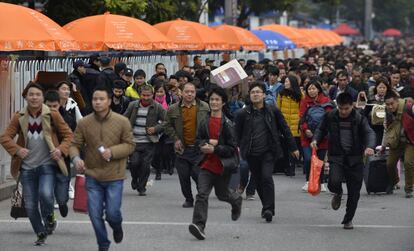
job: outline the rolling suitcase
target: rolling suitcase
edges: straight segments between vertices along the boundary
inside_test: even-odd
[[[388,171],[387,173],[386,163],[388,155],[378,153],[373,156],[368,157],[364,171],[364,180],[366,188],[368,194],[373,193],[381,193],[386,192],[389,182]]]

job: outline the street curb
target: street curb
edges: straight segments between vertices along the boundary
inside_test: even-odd
[[[6,181],[5,183],[0,184],[0,201],[8,199],[11,197],[12,192],[16,185],[15,181],[11,180],[10,181]]]

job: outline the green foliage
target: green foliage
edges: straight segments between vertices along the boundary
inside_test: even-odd
[[[104,4],[106,8],[110,13],[115,14],[123,15],[133,17],[140,18],[145,12],[146,8],[148,4],[148,1],[142,0],[104,0]]]

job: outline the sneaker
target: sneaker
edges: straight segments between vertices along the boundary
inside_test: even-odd
[[[353,225],[352,221],[349,222],[344,224],[343,228],[347,230],[352,230],[354,228]]]
[[[321,192],[327,192],[327,189],[325,184],[323,182],[321,185]]]
[[[155,180],[161,180],[161,173],[157,173],[155,177]]]
[[[115,243],[119,243],[122,242],[123,238],[123,234],[122,225],[119,230],[115,231],[114,229],[113,234],[113,236]]]
[[[62,204],[64,205],[59,205],[59,209],[61,216],[65,218],[68,214],[68,208],[67,204]]]
[[[44,246],[42,245],[46,244],[47,234],[45,233],[41,233],[37,234],[37,239],[34,243],[35,246]]]
[[[146,196],[146,191],[139,191],[138,194],[140,196]]]
[[[388,185],[386,189],[386,194],[390,194],[388,195],[393,194],[394,186],[392,185]]]
[[[235,221],[239,219],[241,214],[242,204],[242,198],[240,195],[239,197],[236,201],[234,206],[232,206],[231,215],[232,220]]]
[[[56,202],[54,205],[54,209],[58,209],[59,207],[59,206]]]
[[[202,228],[193,223],[189,225],[189,232],[195,237],[199,240],[204,240],[205,238],[206,237],[204,232]]]
[[[331,205],[333,210],[337,210],[339,209],[341,204],[341,200],[342,194],[334,194],[333,199],[332,197]]]
[[[70,182],[69,184],[69,188],[68,195],[69,199],[74,200],[75,194],[74,188]]]
[[[46,231],[48,235],[54,234],[52,233],[56,230],[57,226],[57,222],[56,217],[54,213],[51,214],[47,217],[47,221],[45,225],[46,225]]]
[[[252,201],[255,200],[255,196],[253,195],[246,195],[246,200]]]
[[[406,192],[406,193],[405,197],[408,198],[413,198],[413,196],[412,192]]]
[[[262,219],[263,217],[266,221],[267,222],[271,222],[273,217],[273,213],[269,210],[265,210],[262,216]]]
[[[308,192],[308,183],[307,181],[303,187],[302,186],[302,191],[307,192]]]

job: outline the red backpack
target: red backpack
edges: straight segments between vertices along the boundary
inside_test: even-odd
[[[405,105],[404,110],[402,116],[402,125],[404,129],[405,134],[408,140],[411,144],[414,144],[414,103],[410,101],[407,101]]]

